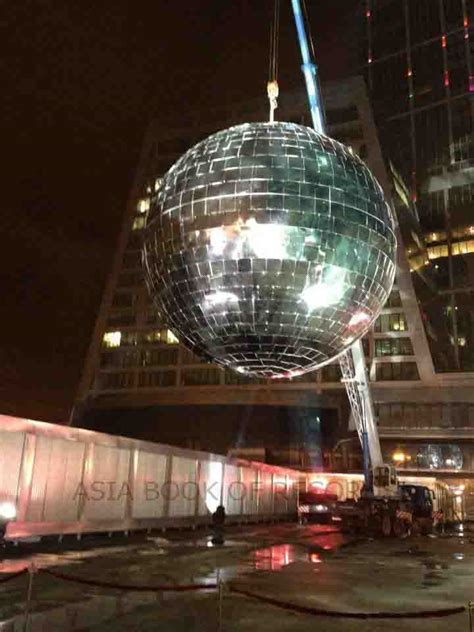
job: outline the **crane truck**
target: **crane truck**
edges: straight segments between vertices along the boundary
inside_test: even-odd
[[[429,489],[423,486],[399,484],[396,469],[383,461],[362,343],[358,339],[339,358],[343,381],[345,385],[355,424],[362,447],[364,471],[364,483],[360,497],[357,501],[340,506],[340,516],[343,527],[373,534],[381,534],[385,536],[419,532],[428,533],[433,527],[433,498]],[[324,116],[320,89],[308,21],[302,10],[302,0],[291,0],[298,40],[302,58],[302,71],[304,76],[313,126],[317,132],[324,134]],[[269,83],[268,96],[270,100],[271,120],[276,106],[277,85],[275,88],[276,77]]]

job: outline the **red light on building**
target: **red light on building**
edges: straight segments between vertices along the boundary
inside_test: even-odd
[[[366,18],[370,19],[371,15],[371,12],[369,8],[366,12]]]
[[[412,69],[410,68],[408,68],[407,73],[407,77],[412,77]]]
[[[469,17],[465,16],[463,22],[464,28],[468,29],[467,28],[469,27],[469,23],[468,18]]]
[[[443,49],[444,47],[445,49],[447,44],[446,40],[446,36],[444,34],[441,39]]]
[[[449,71],[445,70],[447,71],[444,71],[444,85],[445,87],[449,87],[450,83],[449,76]]]

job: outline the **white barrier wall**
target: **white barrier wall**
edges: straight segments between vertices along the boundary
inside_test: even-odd
[[[0,415],[0,502],[13,501],[17,509],[17,519],[8,525],[7,537],[120,530],[210,523],[210,516],[219,504],[224,504],[229,522],[291,517],[296,516],[299,472],[247,461],[227,459],[221,456],[63,426]]]

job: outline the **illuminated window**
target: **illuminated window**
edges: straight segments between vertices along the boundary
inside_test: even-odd
[[[149,198],[143,198],[138,201],[137,208],[137,212],[140,214],[144,214],[149,210],[150,206],[150,202]]]
[[[163,329],[161,330],[156,330],[148,332],[142,335],[142,340],[144,343],[148,343],[152,344],[157,343],[171,344],[172,345],[180,343],[178,339],[169,329]]]
[[[122,332],[120,346],[127,346],[136,345],[138,341],[138,334],[135,332]]]
[[[178,338],[173,334],[173,332],[168,329],[167,328],[162,336],[162,341],[167,343],[168,344],[178,344],[179,342]]]
[[[143,335],[143,342],[148,343],[157,343],[161,341],[161,331],[159,330],[154,330],[156,331],[149,332]]]
[[[121,343],[121,339],[122,333],[119,331],[114,331],[110,332],[106,332],[103,337],[103,346],[110,348],[119,347]]]
[[[132,230],[139,230],[143,229],[146,225],[146,217],[144,216],[139,216],[134,219]]]
[[[400,331],[400,332],[407,331],[408,327],[403,313],[396,313],[394,314],[383,314],[375,321],[374,331],[378,333],[382,333],[391,331],[395,332]]]

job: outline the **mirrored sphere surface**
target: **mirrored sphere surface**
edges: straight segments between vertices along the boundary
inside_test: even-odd
[[[148,287],[163,318],[184,345],[203,357],[246,374],[262,377],[288,377],[310,371],[334,359],[366,332],[384,305],[392,286],[395,272],[396,243],[393,218],[377,181],[360,158],[342,144],[301,125],[286,123],[256,123],[240,125],[218,132],[189,149],[168,171],[158,192],[152,196],[145,234],[143,257]]]

